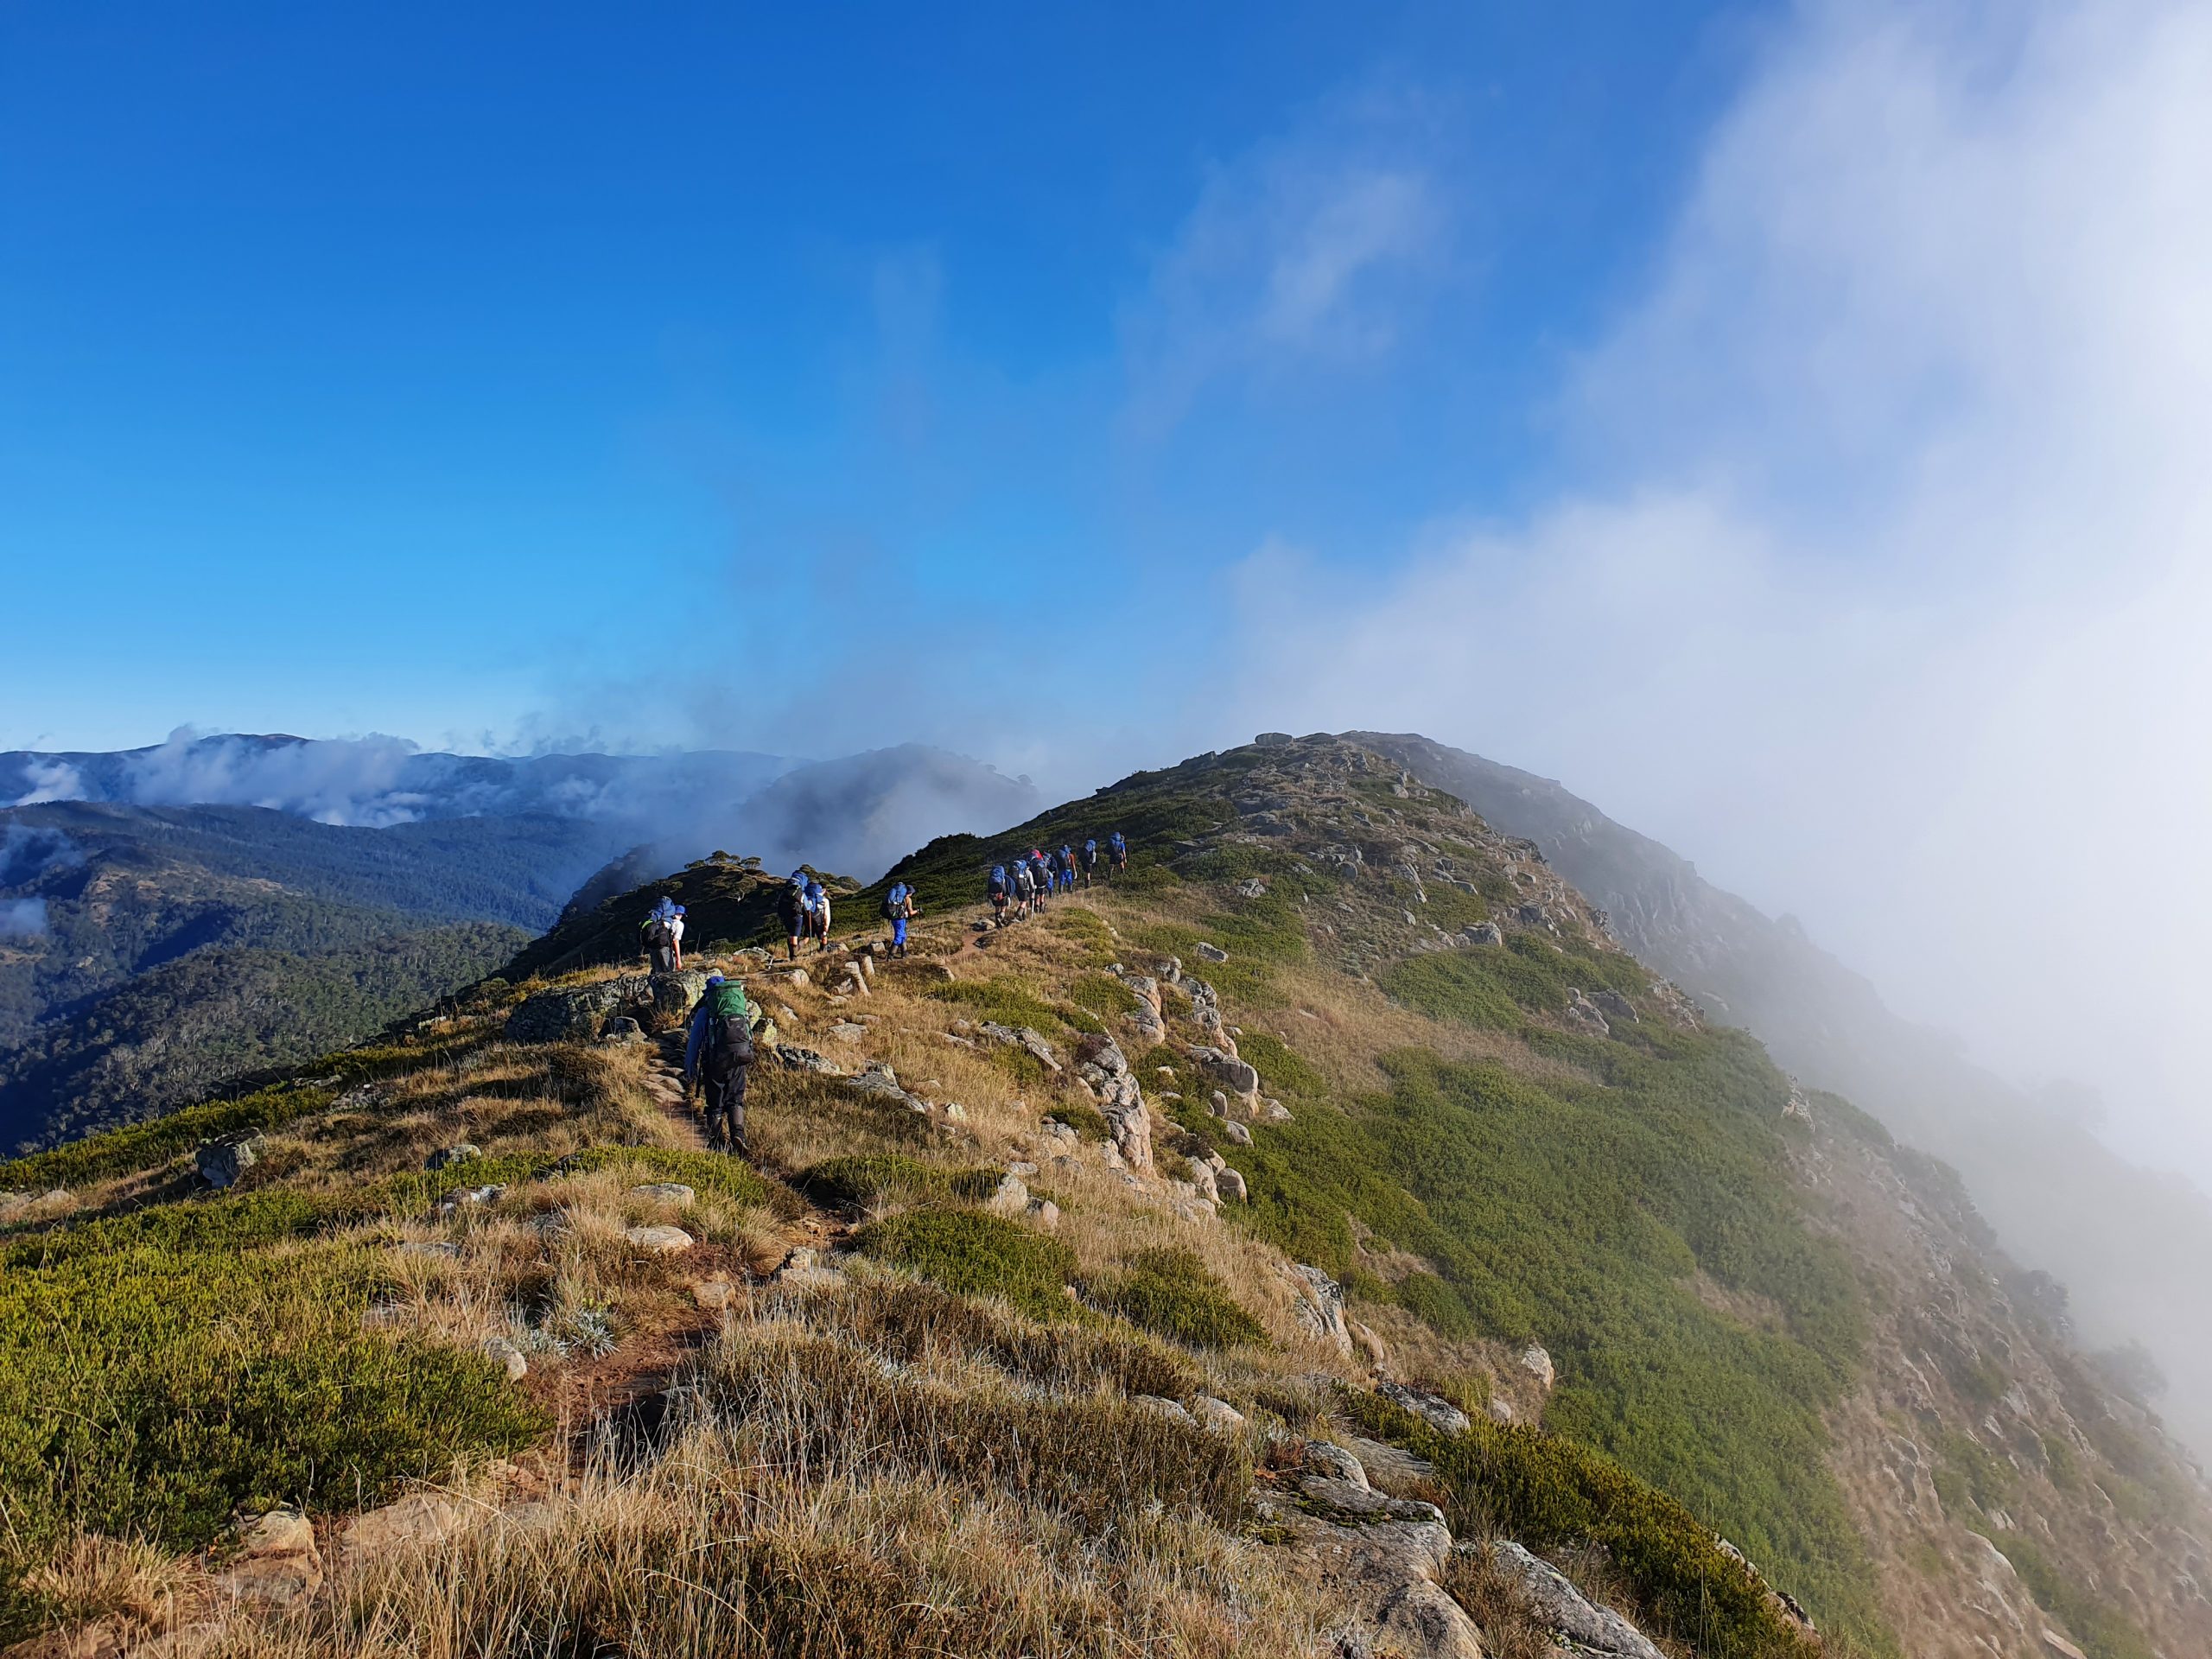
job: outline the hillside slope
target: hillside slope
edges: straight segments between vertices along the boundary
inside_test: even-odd
[[[1520,1548],[1542,1553],[1681,1652],[1804,1659],[1813,1641],[1771,1585],[1807,1605],[1834,1653],[2049,1655],[2045,1629],[2102,1659],[2206,1651],[2203,1494],[2141,1413],[2106,1395],[2005,1278],[1952,1181],[1837,1098],[1799,1096],[1762,1053],[1619,950],[1536,853],[1357,745],[1325,739],[1255,746],[1137,777],[990,839],[943,837],[901,863],[926,912],[910,960],[872,954],[873,892],[843,905],[840,942],[790,969],[755,946],[726,956],[764,1015],[747,1163],[703,1154],[653,1037],[688,993],[601,969],[480,990],[389,1046],[325,1059],[291,1082],[3,1166],[0,1449],[14,1623],[192,1631],[284,1651],[1446,1654],[1537,1659],[1560,1630],[1650,1658]],[[981,873],[1009,851],[1122,829],[1135,848],[1128,873],[1002,930],[982,921]],[[774,883],[736,861],[671,878],[724,890],[732,945]],[[146,1529],[173,1554],[130,1556],[82,1529]],[[319,1518],[226,1527],[284,1501]],[[147,1317],[148,1285],[192,1287]]]
[[[2200,1452],[2212,1448],[2212,1300],[2201,1294],[2202,1263],[2212,1260],[2212,1203],[2186,1182],[2131,1166],[2108,1150],[2084,1122],[1967,1062],[1947,1037],[1891,1014],[1871,983],[1821,950],[1788,919],[1776,920],[1701,879],[1687,860],[1611,820],[1555,783],[1414,735],[1353,734],[1421,778],[1467,800],[1492,823],[1537,842],[1563,875],[1607,912],[1609,928],[1635,955],[1675,979],[1723,1018],[1752,1031],[1798,1077],[1859,1102],[1902,1140],[1954,1164],[2008,1250],[2065,1282],[2084,1333],[2096,1344],[2146,1343],[2175,1384],[2164,1407]]]

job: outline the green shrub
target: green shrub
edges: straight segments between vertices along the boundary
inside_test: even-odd
[[[288,1084],[273,1086],[233,1100],[209,1102],[0,1165],[0,1190],[37,1190],[78,1185],[118,1175],[159,1167],[206,1141],[248,1129],[272,1129],[328,1105],[334,1096],[327,1089]]]
[[[1408,1447],[1433,1463],[1448,1497],[1446,1512],[1455,1531],[1499,1531],[1534,1548],[1593,1544],[1603,1547],[1634,1594],[1646,1629],[1686,1642],[1711,1659],[1813,1659],[1815,1650],[1775,1613],[1751,1573],[1719,1549],[1717,1537],[1682,1505],[1605,1457],[1564,1438],[1475,1416],[1465,1433],[1447,1436],[1375,1395],[1341,1390],[1339,1406],[1361,1431]]]
[[[1058,1009],[1038,997],[1027,985],[1014,978],[1001,976],[987,981],[959,981],[931,987],[926,993],[931,998],[969,1009],[977,1020],[1019,1027],[1027,1027],[1046,1033],[1065,1023]]]
[[[907,1205],[988,1198],[997,1184],[1000,1173],[994,1170],[950,1171],[893,1153],[836,1156],[814,1166],[799,1178],[800,1189],[820,1205],[857,1212],[887,1204]]]
[[[1089,1287],[1091,1299],[1103,1309],[1120,1314],[1141,1328],[1196,1348],[1219,1351],[1264,1342],[1264,1329],[1230,1294],[1227,1287],[1191,1251],[1161,1249],[1140,1253],[1124,1271],[1103,1276]]]
[[[1135,1013],[1141,1000],[1119,980],[1105,974],[1090,973],[1080,976],[1071,988],[1070,1001],[1096,1014],[1116,1017]]]
[[[61,1234],[44,1263],[12,1262],[0,1284],[0,1620],[15,1635],[38,1611],[19,1588],[22,1568],[74,1526],[118,1536],[141,1532],[175,1549],[197,1548],[219,1536],[235,1510],[286,1503],[325,1508],[374,1501],[401,1478],[441,1473],[456,1456],[519,1450],[547,1427],[541,1413],[483,1357],[412,1338],[394,1341],[363,1331],[362,1313],[386,1282],[381,1253],[354,1244],[292,1243],[314,1217],[284,1193],[266,1192],[97,1223],[99,1248],[76,1248]]]
[[[925,1208],[874,1223],[855,1236],[856,1247],[880,1261],[906,1268],[960,1294],[998,1297],[1019,1311],[1040,1319],[1063,1319],[1077,1317],[1081,1308],[1065,1292],[1075,1268],[1074,1255],[1066,1244],[1001,1217],[974,1210]]]
[[[1611,988],[1625,995],[1641,995],[1649,989],[1649,977],[1633,959],[1618,952],[1572,953],[1531,932],[1511,935],[1504,948],[1480,947],[1420,955],[1395,964],[1380,980],[1385,990],[1430,1016],[1487,1029],[1516,1029],[1529,1013],[1556,1014],[1567,1006],[1570,989]]]

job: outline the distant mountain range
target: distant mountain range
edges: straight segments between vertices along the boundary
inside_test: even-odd
[[[2012,1255],[2057,1276],[2075,1297],[2075,1313],[2091,1341],[2140,1338],[2172,1379],[2165,1411],[2195,1446],[2212,1449],[2212,1304],[2202,1288],[2212,1253],[2212,1204],[2187,1182],[2129,1164],[2103,1146],[2081,1120],[1966,1060],[1953,1038],[1891,1013],[1872,984],[1813,944],[1792,920],[1774,918],[1707,881],[1680,855],[1611,819],[1557,783],[1414,734],[1351,734],[1427,782],[1462,798],[1498,830],[1535,841],[1560,874],[1606,911],[1612,933],[1640,959],[1669,976],[1721,1019],[1748,1029],[1803,1081],[1847,1096],[1882,1120],[1901,1141],[1953,1164]]]

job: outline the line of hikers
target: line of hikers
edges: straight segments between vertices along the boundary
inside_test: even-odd
[[[994,865],[987,879],[986,892],[995,926],[1046,911],[1047,899],[1055,893],[1073,891],[1079,880],[1085,888],[1094,884],[1102,858],[1101,843],[1095,838],[1087,839],[1080,851],[1065,844],[1055,854],[1038,848],[1007,864]],[[1103,851],[1109,880],[1127,869],[1128,842],[1117,830],[1109,836]]]
[[[741,982],[712,971],[688,1025],[683,1072],[685,1097],[702,1091],[706,1138],[715,1148],[749,1160],[745,1100],[748,1071],[755,1058],[749,1006]],[[1093,837],[1079,851],[1065,844],[1055,854],[1037,849],[989,873],[988,891],[995,924],[1043,911],[1049,894],[1094,884],[1102,858],[1101,843]],[[803,940],[814,940],[817,953],[829,950],[831,914],[830,895],[818,879],[802,868],[790,876],[779,904],[787,934],[787,959],[796,960]],[[681,971],[685,910],[664,893],[646,918],[640,932],[655,975]],[[919,913],[914,888],[902,881],[893,884],[882,902],[881,914],[892,927],[891,954],[906,956],[908,924]],[[1109,880],[1127,871],[1127,841],[1118,830],[1109,836],[1103,852]]]

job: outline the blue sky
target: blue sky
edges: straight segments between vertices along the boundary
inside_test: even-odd
[[[850,8],[832,19],[801,8],[12,6],[0,21],[0,552],[7,567],[0,746],[111,747],[159,740],[171,727],[395,733],[425,741],[734,741],[758,719],[830,726],[805,748],[909,734],[884,697],[839,698],[795,641],[868,655],[870,619],[896,611],[981,643],[992,588],[1042,570],[1103,648],[1129,632],[1174,650],[1204,651],[1215,574],[1284,536],[1356,572],[1436,512],[1509,511],[1543,487],[1556,462],[1549,405],[1560,371],[1648,267],[1704,130],[1740,74],[1756,13],[1618,3],[1564,26],[1525,6]],[[1080,708],[1091,677],[1020,627],[1007,653],[962,652],[941,738],[1000,709],[1026,740]],[[1268,296],[1268,272],[1310,230],[1306,289]],[[644,651],[673,631],[680,673]]]

